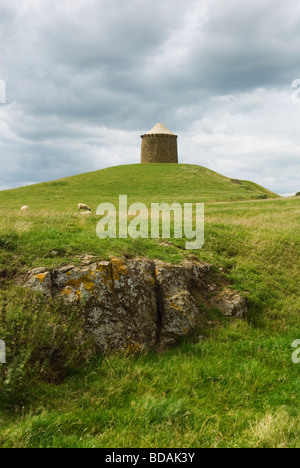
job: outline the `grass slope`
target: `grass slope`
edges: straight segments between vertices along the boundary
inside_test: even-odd
[[[292,342],[300,337],[299,317],[300,245],[299,231],[300,213],[300,197],[285,199],[248,200],[265,196],[276,197],[252,183],[237,184],[210,171],[192,166],[126,166],[84,175],[62,181],[0,193],[1,218],[0,233],[0,270],[6,268],[8,276],[0,285],[0,337],[8,343],[8,373],[0,366],[0,447],[300,447],[300,366],[292,363]],[[192,253],[222,269],[230,282],[247,297],[249,313],[248,320],[220,320],[212,314],[212,322],[202,342],[192,341],[161,355],[151,353],[140,357],[117,355],[96,358],[78,369],[72,331],[82,326],[73,316],[64,323],[58,320],[62,311],[49,311],[46,304],[41,308],[34,294],[22,291],[9,278],[10,272],[36,266],[54,266],[69,262],[78,262],[78,256],[86,252],[105,259],[111,254],[145,255],[176,262]],[[190,252],[181,250],[185,240],[175,240],[169,247],[156,240],[113,240],[101,241],[95,236],[96,216],[84,220],[74,212],[74,203],[80,201],[89,203],[95,208],[101,201],[113,201],[119,193],[127,193],[131,199],[150,203],[156,195],[158,201],[206,201],[205,244],[203,250]],[[68,352],[74,353],[67,376],[59,385],[41,380],[38,357],[42,353],[49,355],[49,339],[59,342],[61,348],[60,359]],[[25,203],[32,207],[32,213],[23,216],[18,207]],[[5,391],[11,380],[16,382],[16,390]]]
[[[28,205],[33,209],[43,209],[63,211],[76,210],[77,204],[81,202],[89,204],[95,210],[100,203],[109,201],[116,203],[120,194],[127,194],[130,201],[152,202],[191,201],[196,202],[248,200],[279,197],[277,195],[252,182],[232,180],[208,169],[199,166],[167,164],[155,164],[143,165],[139,164],[114,167],[59,180],[13,190],[0,192],[0,208],[18,209],[23,205]]]

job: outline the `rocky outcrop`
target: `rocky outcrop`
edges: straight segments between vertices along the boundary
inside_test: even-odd
[[[198,332],[200,324],[203,324],[204,310],[216,307],[226,316],[243,317],[247,311],[245,299],[238,293],[228,288],[212,274],[212,266],[197,260],[185,261],[180,266],[143,258],[127,259],[112,257],[110,261],[94,262],[93,258],[87,257],[80,267],[71,265],[52,270],[41,268],[32,270],[22,278],[22,284],[32,290],[41,291],[44,295],[64,302],[66,306],[78,305],[86,315],[86,326],[100,349],[106,351],[114,349],[132,351],[138,351],[146,349],[163,349],[173,344],[180,338],[190,336]]]

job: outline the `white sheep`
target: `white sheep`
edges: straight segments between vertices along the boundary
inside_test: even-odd
[[[29,212],[30,210],[29,206],[25,206],[27,205],[23,206],[22,205],[21,210],[23,212]]]
[[[92,211],[90,207],[88,205],[81,203],[79,203],[78,206],[78,211],[81,211],[82,210],[91,212]]]

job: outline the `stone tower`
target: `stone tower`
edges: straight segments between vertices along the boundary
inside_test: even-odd
[[[152,128],[148,133],[141,136],[142,140],[141,153],[141,163],[178,163],[178,155],[177,142],[178,136],[173,133],[164,126],[163,124],[159,123]]]

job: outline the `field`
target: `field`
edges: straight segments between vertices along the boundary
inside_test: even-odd
[[[299,317],[300,311],[299,281],[300,277],[300,197],[283,199],[251,182],[233,181],[202,167],[182,165],[137,165],[118,167],[57,181],[0,193],[0,338],[6,341],[8,348],[8,366],[0,366],[0,420],[1,424],[0,447],[300,447],[300,366],[292,363],[292,342],[300,337]],[[85,350],[76,350],[76,334],[81,324],[76,317],[59,318],[64,311],[52,310],[32,293],[25,291],[15,284],[15,275],[41,265],[52,267],[68,263],[79,263],[82,254],[90,254],[105,260],[111,255],[141,255],[177,263],[191,254],[211,263],[247,298],[249,312],[247,320],[214,319],[203,341],[191,340],[162,354],[93,356]],[[75,212],[78,201],[89,204],[95,213],[97,205],[107,201],[117,203],[118,194],[127,194],[130,202],[205,202],[205,244],[203,250],[190,252],[183,250],[185,239],[175,240],[168,246],[158,240],[101,240],[96,237],[97,216],[82,218]],[[49,359],[48,338],[57,342],[59,353]],[[20,206],[28,204],[32,211],[28,214],[20,214]],[[57,373],[57,366],[63,367],[64,374]]]

